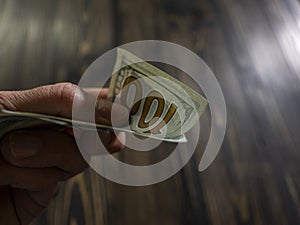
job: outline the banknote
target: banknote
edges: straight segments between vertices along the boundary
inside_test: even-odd
[[[8,132],[15,130],[38,127],[51,128],[58,129],[56,128],[67,127],[84,131],[94,131],[95,129],[98,131],[110,131],[125,132],[134,134],[140,136],[144,137],[148,135],[146,135],[135,132],[126,127],[112,127],[108,125],[102,124],[95,124],[83,121],[75,120],[70,119],[72,118],[66,118],[62,117],[36,113],[26,112],[19,112],[2,109],[0,112],[0,138],[4,136]],[[172,138],[167,138],[163,139],[159,137],[151,137],[153,138],[164,141],[178,143],[183,143],[187,141],[184,135],[180,135],[180,136]]]
[[[111,77],[109,89],[108,98],[124,105],[127,105],[130,111],[131,120],[130,129],[141,134],[151,134],[159,137],[174,138],[184,134],[194,126],[204,111],[208,103],[206,99],[195,91],[183,83],[156,67],[125,50],[120,48],[117,51],[117,59],[115,67],[122,68]]]
[[[144,61],[126,50],[118,48],[117,53],[117,58],[115,68],[121,68],[112,75],[109,86],[108,98],[112,101],[122,104],[128,108],[130,112],[130,122],[128,126],[120,127],[102,124],[94,124],[83,121],[67,118],[43,114],[28,112],[21,112],[11,111],[4,109],[0,110],[0,138],[6,133],[13,130],[23,129],[35,127],[53,127],[58,126],[74,128],[75,129],[88,130],[111,131],[111,130],[128,132],[139,136],[148,137],[170,142],[186,142],[185,133],[193,127],[205,109],[208,103],[206,99],[186,85],[166,73],[158,68]]]

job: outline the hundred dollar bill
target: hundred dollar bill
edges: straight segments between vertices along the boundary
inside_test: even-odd
[[[108,98],[114,101],[118,101],[130,109],[131,122],[130,129],[140,134],[151,134],[157,137],[174,138],[184,135],[188,131],[195,125],[204,111],[207,105],[207,100],[189,87],[156,67],[144,61],[126,50],[119,48],[117,51],[117,60],[114,68],[122,68],[114,74],[111,79],[109,89]]]
[[[181,82],[172,77],[161,70],[142,60],[127,51],[122,49],[118,49],[115,68],[122,68],[112,76],[109,87],[109,92],[108,97],[113,101],[119,100],[130,109],[130,122],[129,126],[123,127],[113,127],[109,125],[88,123],[88,122],[74,120],[67,118],[42,114],[27,112],[17,112],[4,109],[0,110],[0,138],[6,133],[13,130],[44,126],[49,127],[62,126],[84,130],[101,130],[110,130],[130,132],[136,135],[149,137],[170,142],[186,142],[185,133],[192,128],[206,108],[207,102],[205,98]],[[134,87],[135,91],[131,91]],[[128,104],[130,101],[132,105]]]

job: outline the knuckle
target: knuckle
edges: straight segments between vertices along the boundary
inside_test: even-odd
[[[4,91],[0,91],[0,109],[18,110],[18,108],[16,104],[14,103],[18,102],[18,97],[19,90],[18,92]]]
[[[0,95],[0,109],[7,108],[5,106],[7,101],[5,97],[5,92],[2,92],[1,90]]]
[[[67,104],[72,104],[74,95],[77,89],[77,86],[74,84],[67,82],[63,83],[59,83],[52,86],[52,90],[51,91],[53,92],[54,96],[58,98],[63,102]]]

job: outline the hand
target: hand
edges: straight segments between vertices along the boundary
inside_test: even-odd
[[[0,144],[1,151],[0,158],[0,196],[1,200],[0,207],[0,224],[15,225],[25,225],[30,223],[48,205],[50,201],[58,192],[58,182],[63,181],[77,174],[86,168],[87,164],[80,154],[73,136],[66,132],[50,129],[38,128],[36,129],[14,131],[5,135]],[[77,86],[69,83],[61,83],[53,85],[39,87],[31,90],[19,91],[12,91],[0,92],[0,107],[14,111],[21,111],[41,113],[71,118],[73,98],[76,92]],[[125,139],[124,133],[119,133],[118,138],[113,134],[105,132],[100,132],[99,135],[107,149],[110,153],[120,151],[124,146],[118,139]],[[105,89],[100,91],[101,105],[98,109],[98,113],[103,121],[110,120],[111,110],[111,103],[106,100],[107,90]],[[87,93],[82,92],[82,103],[84,106]],[[120,118],[127,110],[119,105],[120,109]]]

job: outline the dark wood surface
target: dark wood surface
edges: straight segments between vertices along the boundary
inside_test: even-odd
[[[180,225],[211,224],[216,225],[253,224],[292,225],[300,224],[300,118],[300,6],[297,0],[151,0],[65,0],[42,1],[0,0],[0,86],[2,90],[23,89],[63,81],[78,82],[88,65],[105,51],[120,44],[142,39],[158,39],[175,42],[189,48],[203,58],[216,75],[224,93],[228,114],[228,124],[225,139],[220,153],[208,170],[199,173],[197,169],[208,132],[204,132],[197,151],[190,162],[175,176],[159,184],[143,187],[127,187],[108,181],[89,170],[62,185],[60,194],[45,213],[37,220],[35,224],[68,225],[140,225],[147,224]],[[209,112],[202,117],[202,130],[209,130]],[[170,146],[164,144],[160,149],[165,152]],[[126,158],[125,152],[120,157]],[[133,161],[140,161],[138,156]]]

